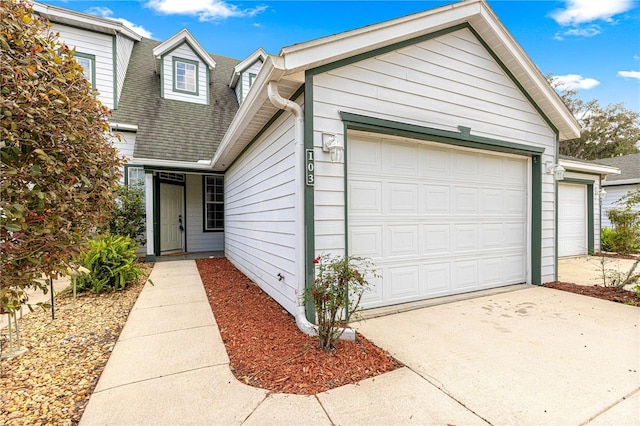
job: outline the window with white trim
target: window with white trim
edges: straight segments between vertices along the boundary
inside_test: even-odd
[[[191,93],[197,93],[198,88],[197,83],[198,66],[196,62],[174,58],[174,90],[183,91]]]
[[[222,231],[224,227],[224,183],[223,176],[204,176],[204,231]]]

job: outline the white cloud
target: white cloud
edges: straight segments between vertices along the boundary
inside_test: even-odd
[[[92,7],[85,12],[98,16],[116,21],[121,23],[141,36],[147,38],[152,38],[152,33],[143,27],[139,25],[135,24],[128,20],[123,18],[114,18],[112,10],[106,7]]]
[[[616,74],[619,76],[624,78],[639,79],[640,81],[640,71],[620,71]]]
[[[634,61],[635,60],[640,60],[640,55],[636,54],[633,56]]]
[[[610,23],[614,22],[613,17],[632,9],[634,5],[632,0],[566,0],[566,8],[553,11],[550,15],[557,23],[563,26],[574,26],[595,21],[600,20]]]
[[[561,90],[581,90],[579,89],[587,90],[596,87],[601,83],[599,81],[591,78],[585,78],[581,75],[575,74],[568,74],[566,75],[554,76],[552,80],[553,86]]]
[[[596,35],[600,34],[601,30],[598,25],[593,25],[583,28],[572,28],[564,32],[563,34],[569,36],[588,37],[592,37]]]
[[[220,20],[232,17],[252,17],[264,11],[268,6],[259,6],[249,9],[242,9],[234,5],[221,0],[148,0],[146,6],[151,8],[161,13],[170,14],[197,16],[200,21],[213,21]]]

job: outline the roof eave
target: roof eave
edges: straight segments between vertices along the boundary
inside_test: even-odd
[[[620,174],[620,169],[616,168],[618,167],[607,166],[591,163],[587,163],[568,160],[560,159],[559,164],[567,170],[597,174],[602,176],[611,175],[615,175]]]

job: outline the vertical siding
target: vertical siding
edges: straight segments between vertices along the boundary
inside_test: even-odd
[[[54,23],[52,26],[52,32],[60,32],[59,40],[70,47],[76,47],[76,52],[95,55],[95,76],[96,88],[99,92],[98,99],[110,109],[114,109],[114,81],[113,58],[113,36],[108,35]]]
[[[593,231],[594,239],[594,251],[600,251],[600,222],[601,214],[599,201],[600,181],[599,175],[586,174],[575,172],[565,172],[565,178],[569,178],[593,181],[593,204],[594,210],[593,214],[594,220],[594,227]],[[559,198],[558,203],[563,202]],[[603,222],[602,226],[605,226]]]
[[[296,276],[295,249],[296,227],[295,204],[295,168],[294,121],[291,114],[284,112],[270,127],[229,169],[225,175],[225,255],[240,270],[269,294],[290,313],[294,312],[296,296],[297,280],[305,278]],[[278,272],[285,277],[283,281],[278,280]]]
[[[316,254],[328,251],[339,252],[344,251],[344,178],[343,165],[330,163],[328,154],[321,151],[322,132],[335,133],[344,138],[339,112],[344,111],[385,119],[458,132],[458,126],[469,126],[473,135],[545,148],[542,162],[553,161],[555,154],[555,134],[521,92],[469,30],[464,29],[314,76],[314,137],[316,173],[315,200],[316,234]],[[542,252],[543,281],[553,281],[555,270],[555,185],[552,175],[542,174]]]
[[[201,104],[207,104],[208,100],[207,96],[209,86],[207,78],[207,64],[203,62],[187,43],[184,43],[163,57],[163,80],[164,98],[171,99]],[[198,94],[191,94],[173,91],[173,85],[174,78],[173,61],[174,57],[198,62]]]
[[[224,250],[224,232],[204,232],[203,217],[204,213],[203,198],[203,175],[187,174],[186,179],[186,213],[185,223],[187,251],[191,252],[214,251],[220,251]]]
[[[607,212],[611,209],[621,207],[617,204],[616,204],[619,199],[630,191],[634,191],[640,188],[640,185],[621,185],[619,186],[606,186],[604,187],[606,194],[601,207],[602,211],[602,227],[607,227],[611,228],[613,227],[607,216]]]
[[[117,71],[116,75],[117,79],[117,99],[120,99],[125,78],[131,54],[134,45],[134,41],[119,34],[116,37],[116,59]]]

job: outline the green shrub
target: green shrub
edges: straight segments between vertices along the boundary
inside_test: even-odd
[[[146,244],[145,228],[145,221],[146,215],[144,203],[144,196],[143,189],[139,186],[130,186],[122,185],[117,187],[115,193],[116,197],[113,210],[104,231],[114,235],[127,236],[142,245]]]
[[[77,288],[81,291],[91,291],[97,293],[108,290],[113,291],[123,290],[127,285],[136,281],[143,273],[142,269],[137,265],[136,245],[129,236],[108,235],[97,238],[89,242],[89,249],[79,262],[90,271],[89,275],[77,278]]]
[[[610,237],[612,251],[623,254],[626,254],[640,250],[640,212],[633,211],[629,208],[623,209],[612,209],[607,212],[609,219],[614,226],[614,232]]]
[[[606,252],[610,252],[614,251],[614,244],[615,230],[611,228],[605,227],[601,229],[601,250]]]

